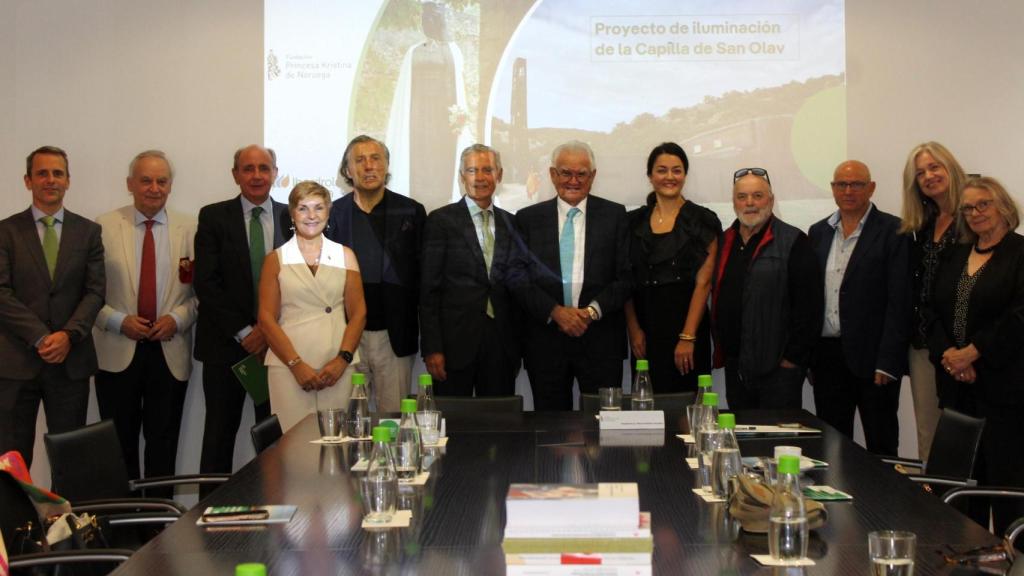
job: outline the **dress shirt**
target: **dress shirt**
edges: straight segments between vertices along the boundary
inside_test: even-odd
[[[584,275],[586,231],[586,215],[588,198],[584,197],[575,207],[580,211],[574,218],[574,246],[571,293],[573,303],[578,305],[584,279]],[[568,219],[568,213],[572,206],[559,197],[556,201],[558,220],[558,238],[560,238],[563,229]],[[586,306],[593,306],[597,312],[599,320],[602,315],[600,306],[595,299]]]
[[[265,202],[259,205],[263,210],[260,216],[260,221],[263,229],[264,241],[264,253],[269,254],[274,248],[274,222],[273,203],[269,195]],[[251,213],[253,208],[258,206],[247,199],[243,196],[240,196],[243,212],[244,228],[246,233],[247,241],[249,241]],[[245,326],[235,334],[236,341],[240,342],[252,332],[255,326]]]
[[[483,220],[481,214],[484,210],[471,198],[467,194],[465,201],[475,229],[476,235],[482,251],[484,250]],[[491,215],[488,226],[490,230],[493,239],[495,236],[495,217],[494,204],[492,203],[486,210],[490,211]]]
[[[154,223],[152,229],[156,261],[156,286],[157,310],[159,314],[160,303],[167,287],[167,283],[171,273],[169,234],[166,211],[162,209],[153,217]],[[133,228],[135,246],[134,277],[140,280],[141,272],[142,254],[146,228],[145,222],[150,219],[136,209]],[[108,316],[106,331],[118,333],[127,315],[126,311],[116,310]],[[168,313],[176,322],[179,329],[182,325],[182,319],[172,313]],[[135,286],[137,291],[140,286]]]
[[[48,215],[33,204],[31,207],[32,216],[36,226],[39,239],[42,245],[45,232],[46,226],[40,219]],[[62,225],[65,215],[63,206],[58,211],[53,214],[54,220],[54,228],[58,242],[61,240]]]
[[[840,290],[847,266],[863,229],[866,220],[873,209],[874,205],[870,204],[850,237],[845,237],[842,228],[840,213],[836,212],[829,218],[828,223],[834,230],[834,236],[826,262],[825,285],[825,316],[822,331],[822,337],[840,337],[841,333],[839,304],[840,306]]]

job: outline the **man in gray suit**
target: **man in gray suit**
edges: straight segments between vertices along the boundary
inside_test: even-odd
[[[13,449],[20,452],[30,467],[39,405],[43,404],[49,432],[63,432],[85,425],[90,377],[97,369],[97,359],[90,330],[104,302],[105,284],[104,260],[100,226],[65,209],[63,199],[70,183],[67,155],[60,147],[44,146],[32,152],[26,159],[25,187],[33,194],[31,207],[0,222],[0,366],[4,367],[0,385],[0,453]]]

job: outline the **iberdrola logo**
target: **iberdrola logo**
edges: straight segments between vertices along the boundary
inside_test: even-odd
[[[275,182],[274,186],[280,188],[288,188],[292,180],[292,176],[285,174],[287,175],[280,176],[276,182]]]

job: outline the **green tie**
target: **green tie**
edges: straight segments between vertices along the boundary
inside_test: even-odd
[[[45,227],[42,245],[47,266],[51,279],[53,279],[58,256],[59,244],[55,228],[56,219],[52,216],[45,216],[40,219],[43,223]]]
[[[254,304],[258,309],[258,289],[261,270],[265,254],[264,230],[260,218],[263,211],[262,207],[257,206],[251,209],[251,216],[249,230],[249,246],[251,266],[253,282],[254,300]]]
[[[490,214],[490,210],[482,210],[480,214],[483,222],[483,252],[487,273],[489,278],[493,256],[493,250],[494,238],[489,226]],[[492,302],[488,296],[486,307],[487,317],[494,318],[494,312]]]

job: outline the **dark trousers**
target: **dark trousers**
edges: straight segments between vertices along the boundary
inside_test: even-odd
[[[112,419],[116,428],[128,474],[132,478],[140,477],[139,441],[140,429],[145,439],[144,471],[146,477],[174,475],[181,420],[188,382],[177,380],[171,373],[166,363],[160,342],[142,341],[136,344],[136,350],[130,365],[120,373],[100,371],[95,376],[97,402],[101,419]],[[173,498],[173,487],[147,489],[146,497]]]
[[[468,364],[457,369],[446,366],[447,380],[435,383],[435,389],[438,396],[510,396],[514,394],[517,367],[506,353],[494,319],[486,318],[481,340],[478,344],[476,357]]]
[[[807,370],[802,367],[784,368],[780,366],[765,374],[753,377],[742,373],[739,368],[739,361],[735,358],[727,358],[725,362],[726,398],[730,410],[764,409],[802,409],[802,390]]]
[[[204,362],[202,379],[206,409],[200,468],[200,473],[232,473],[232,468],[235,442],[247,393],[233,373],[229,364]],[[270,415],[270,401],[255,406],[255,421],[259,422]],[[200,497],[204,497],[216,487],[205,485],[200,488]]]
[[[538,411],[571,411],[573,382],[578,382],[581,393],[597,394],[600,387],[620,387],[622,380],[622,357],[612,356],[595,358],[587,355],[583,340],[558,333],[552,335],[562,342],[546,337],[529,342],[524,362],[529,378],[534,401],[534,409]]]
[[[0,379],[0,454],[10,450],[20,451],[29,469],[32,463],[37,419],[40,403],[43,404],[48,433],[56,433],[70,431],[84,426],[86,422],[89,388],[89,379],[74,380],[68,379],[63,365],[46,364],[36,378],[29,380]]]
[[[872,453],[897,456],[899,439],[898,411],[900,388],[900,380],[876,387],[873,377],[860,377],[853,374],[846,365],[840,338],[821,338],[816,351],[816,358],[812,369],[815,406],[817,416],[852,439],[855,410],[859,409],[867,448]]]

